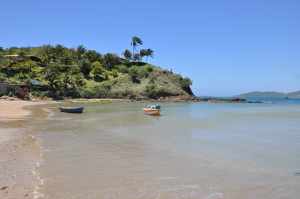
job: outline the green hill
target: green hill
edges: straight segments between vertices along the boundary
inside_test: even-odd
[[[137,53],[125,50],[124,55],[126,59],[112,53],[102,54],[93,50],[89,50],[81,46],[74,48],[68,48],[61,45],[51,46],[50,44],[38,47],[32,47],[20,48],[14,47],[5,49],[0,47],[0,82],[19,83],[31,85],[32,95],[43,96],[47,96],[55,98],[62,98],[66,97],[77,98],[81,97],[88,98],[151,98],[156,99],[161,97],[178,96],[192,96],[193,94],[190,88],[192,83],[189,78],[185,78],[180,75],[164,69],[160,67],[149,64],[143,61],[144,57],[152,56],[153,52],[151,49],[142,49]]]

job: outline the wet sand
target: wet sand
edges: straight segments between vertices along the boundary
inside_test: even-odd
[[[40,157],[40,150],[39,145],[35,137],[32,133],[32,129],[28,128],[26,124],[31,116],[30,106],[45,104],[45,102],[15,101],[0,100],[0,172],[0,198],[7,199],[34,198],[38,198],[37,190],[41,181],[37,172],[37,168],[39,167]]]

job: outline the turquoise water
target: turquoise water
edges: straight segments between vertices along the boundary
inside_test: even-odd
[[[144,115],[142,111],[143,103],[117,103],[102,105],[87,105],[85,114],[73,115],[57,112],[56,108],[47,121],[38,124],[40,129],[38,136],[42,146],[43,162],[40,170],[44,183],[41,190],[46,198],[92,198],[122,198],[129,199],[139,198],[148,199],[164,198],[168,199],[179,198],[212,198],[264,198],[297,198],[300,194],[300,177],[295,173],[300,172],[300,103],[276,103],[263,104],[220,104],[198,103],[162,103],[162,117],[153,117]]]

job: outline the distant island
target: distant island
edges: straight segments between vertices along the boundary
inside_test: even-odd
[[[55,99],[74,98],[118,98],[141,99],[155,99],[171,97],[192,97],[193,93],[191,89],[192,81],[188,78],[157,66],[152,65],[147,62],[148,59],[153,57],[154,51],[149,48],[141,48],[143,42],[140,38],[135,36],[131,40],[131,50],[125,49],[121,56],[114,53],[110,53],[102,54],[94,50],[90,50],[81,45],[76,48],[68,48],[62,45],[45,45],[37,47],[20,47],[0,48],[0,84],[0,95],[16,95],[16,86],[26,88],[25,91],[29,90],[32,96],[39,97],[50,97]],[[26,92],[21,92],[22,96],[26,95]]]
[[[237,97],[248,99],[272,99],[300,99],[300,91],[291,92],[287,93],[279,92],[271,92],[273,91],[266,92],[257,91],[253,92],[250,92],[238,95]]]

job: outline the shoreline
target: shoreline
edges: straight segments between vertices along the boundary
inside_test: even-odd
[[[41,160],[40,147],[38,142],[34,135],[34,130],[27,125],[33,115],[33,108],[39,105],[44,105],[50,103],[45,101],[28,101],[16,100],[12,101],[6,100],[0,100],[0,158],[1,156],[0,167],[1,171],[0,176],[0,198],[10,199],[17,198],[39,198],[38,188],[43,183],[39,176],[38,170]]]
[[[241,98],[227,98],[229,99],[223,98],[203,98],[191,96],[173,96],[169,97],[164,97],[157,99],[153,99],[135,98],[131,99],[125,98],[81,98],[65,99],[60,101],[62,102],[66,102],[85,103],[102,103],[123,102],[132,102],[153,103],[160,103],[158,102],[166,103],[171,102],[169,103],[183,102],[198,103],[196,102],[213,103],[263,103],[260,101],[249,101],[245,99]]]

